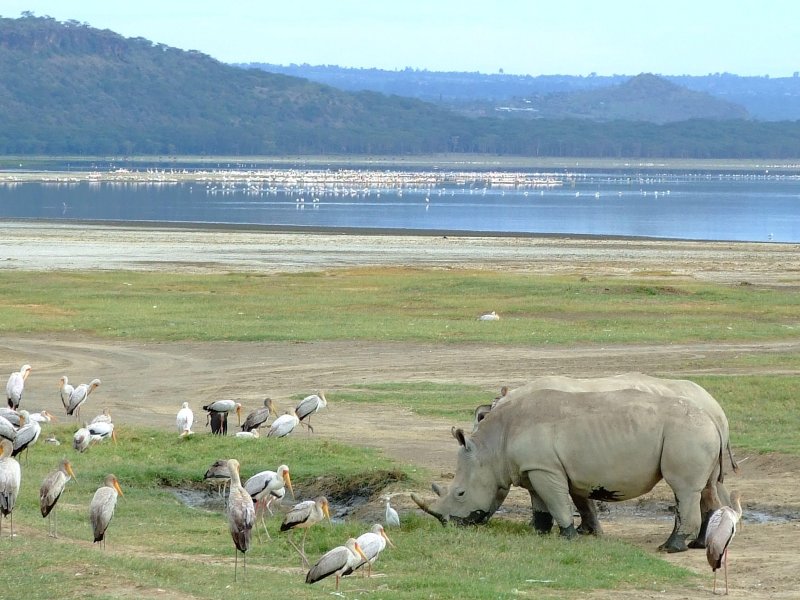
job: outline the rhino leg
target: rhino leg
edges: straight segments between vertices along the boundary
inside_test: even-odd
[[[714,480],[709,482],[701,493],[700,509],[702,517],[700,529],[696,538],[688,544],[689,548],[698,549],[705,548],[705,538],[709,519],[715,510],[725,505],[730,505],[730,497],[728,491],[722,483]]]
[[[533,499],[534,494],[543,502],[548,512],[559,526],[561,535],[567,537],[573,537],[578,535],[573,523],[572,502],[569,492],[566,477],[562,474],[543,471],[528,471],[527,476],[531,486],[529,490]],[[534,505],[534,518],[538,507]]]
[[[531,525],[538,534],[548,534],[552,530],[553,524],[553,518],[544,503],[533,491],[529,490],[532,507],[532,516]]]
[[[699,531],[701,519],[700,506],[700,492],[690,491],[675,492],[676,508],[675,521],[673,531],[665,543],[658,549],[671,553],[684,551],[688,549],[686,539]]]
[[[594,500],[587,498],[577,496],[573,496],[572,499],[581,517],[581,522],[576,531],[582,535],[590,535],[601,536],[603,532],[597,514],[596,504]]]

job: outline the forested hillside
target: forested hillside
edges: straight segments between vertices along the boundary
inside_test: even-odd
[[[204,54],[172,48],[141,38],[128,38],[76,22],[62,23],[46,17],[28,17],[0,20],[0,154],[169,155],[410,154],[449,152],[504,154],[531,156],[663,157],[702,158],[713,157],[800,158],[800,123],[761,123],[743,120],[727,121],[696,120],[659,125],[617,120],[598,124],[579,120],[468,118],[423,101],[371,92],[347,92],[299,78],[225,65]]]

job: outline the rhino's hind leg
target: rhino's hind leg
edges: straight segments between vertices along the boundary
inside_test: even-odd
[[[590,535],[601,536],[603,533],[597,514],[596,504],[594,500],[577,496],[573,496],[573,500],[581,518],[581,522],[577,528],[577,532],[582,535]]]
[[[686,540],[699,531],[701,518],[700,511],[700,492],[693,492],[689,491],[681,494],[675,493],[676,505],[676,510],[674,527],[671,534],[665,543],[659,546],[659,550],[665,551],[669,553],[686,551],[688,548]]]

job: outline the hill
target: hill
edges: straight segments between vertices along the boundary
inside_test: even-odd
[[[620,85],[631,79],[631,75],[541,75],[535,76],[500,73],[488,74],[473,72],[439,72],[416,69],[389,70],[339,67],[332,65],[249,63],[248,67],[256,67],[270,72],[302,77],[349,91],[369,90],[415,98],[435,103],[467,109],[474,112],[475,108],[490,112],[497,106],[508,106],[513,100],[595,90]],[[663,79],[687,89],[708,94],[712,97],[742,106],[752,118],[763,121],[800,120],[800,71],[791,77],[776,78],[717,73],[700,76],[678,75],[661,75]]]
[[[707,93],[693,91],[651,74],[642,74],[617,85],[588,90],[540,95],[518,101],[504,108],[508,111],[516,110],[542,118],[583,118],[597,121],[626,120],[662,123],[700,119],[723,120],[748,118],[748,113],[743,107],[714,97]]]
[[[100,30],[75,22],[61,23],[49,18],[27,17],[0,20],[0,122],[5,123],[0,134],[0,153],[134,153],[249,154],[368,151],[377,152],[421,152],[444,151],[440,140],[447,139],[449,126],[463,126],[464,120],[441,108],[420,101],[368,92],[347,93],[308,80],[229,66],[199,52],[179,50],[141,38],[126,38],[107,30]]]
[[[298,155],[319,154],[402,155],[450,152],[564,157],[791,158],[800,157],[800,123],[756,123],[752,121],[695,119],[661,125],[617,120],[602,122],[573,119],[470,118],[439,105],[372,91],[347,92],[301,78],[226,65],[202,53],[177,49],[140,38],[128,38],[73,21],[62,23],[47,17],[25,16],[19,19],[0,19],[0,154],[79,155]]]

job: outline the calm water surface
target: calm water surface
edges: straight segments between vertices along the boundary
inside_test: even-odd
[[[656,237],[681,239],[800,242],[800,174],[672,172],[653,174],[621,172],[545,173],[539,178],[559,185],[511,185],[468,178],[393,186],[362,182],[325,187],[283,182],[275,184],[248,181],[246,173],[229,181],[193,181],[169,180],[152,182],[0,183],[0,218],[6,218],[245,224],[326,228],[393,229],[498,233],[545,233]]]

